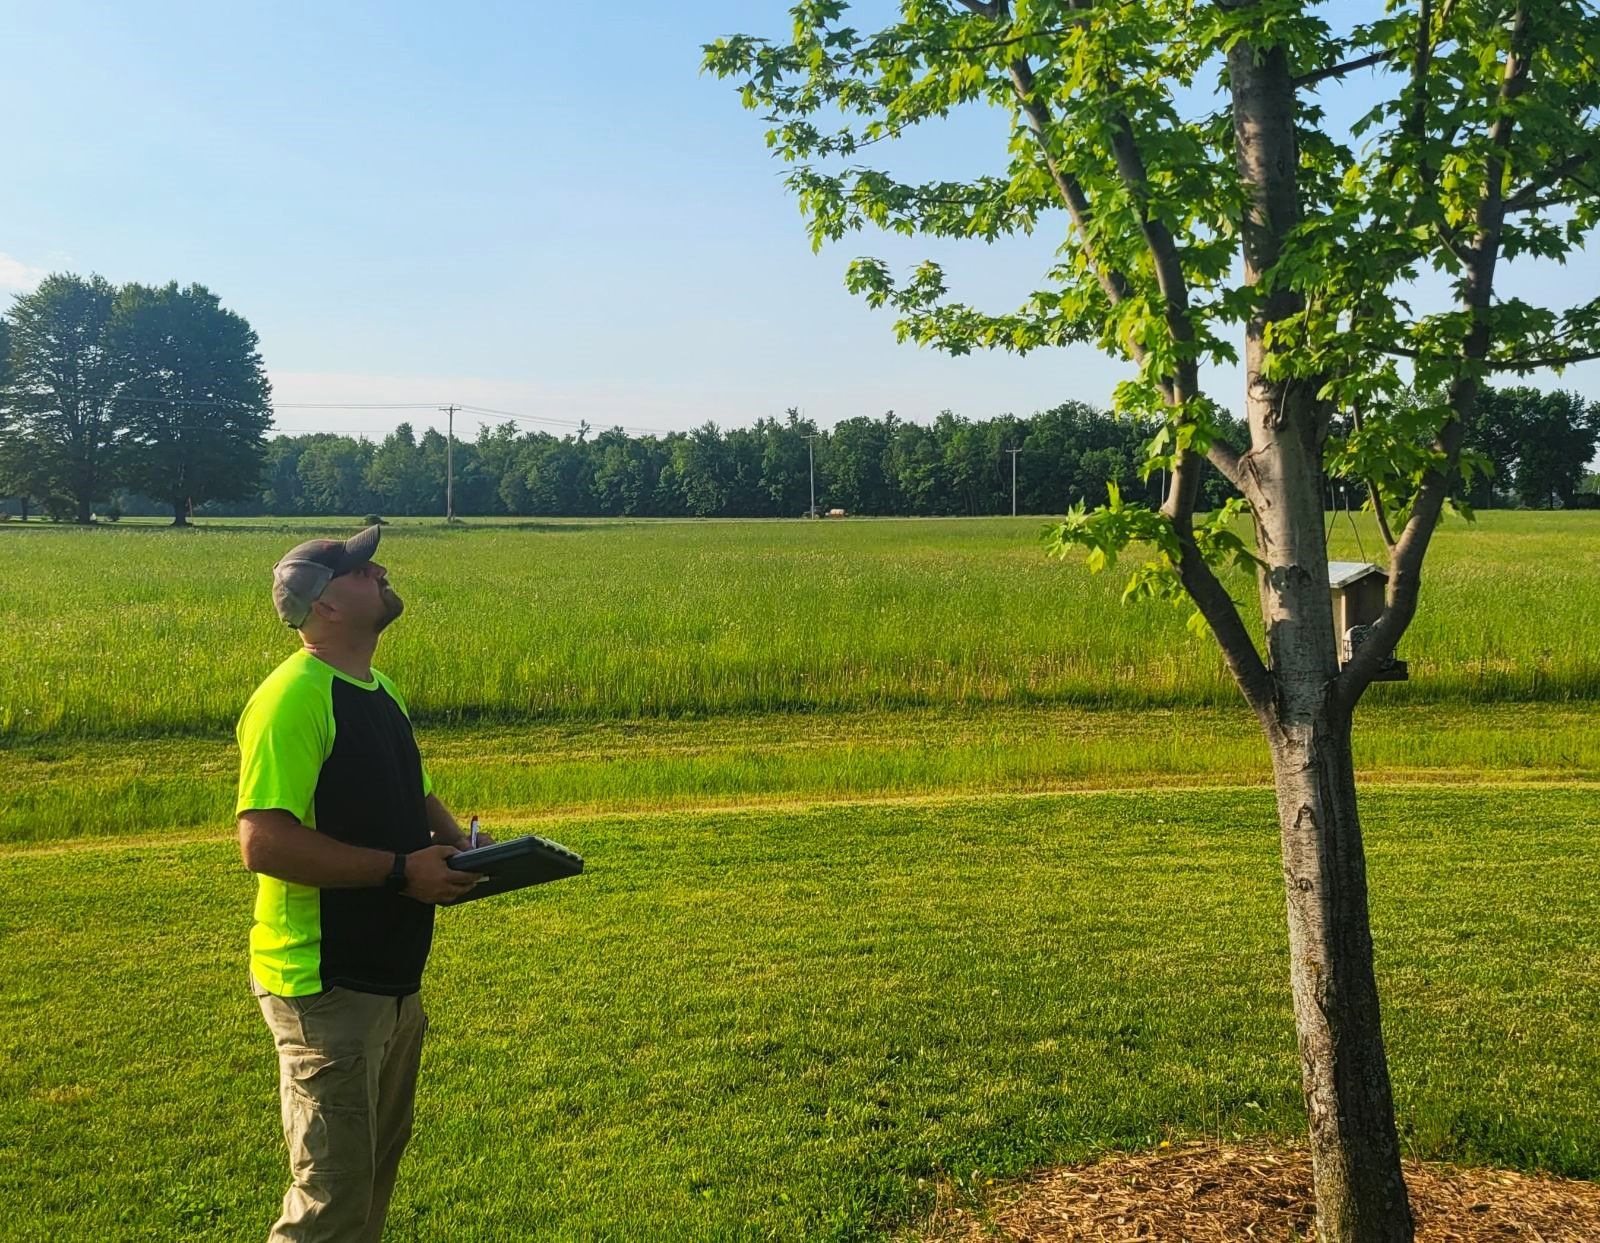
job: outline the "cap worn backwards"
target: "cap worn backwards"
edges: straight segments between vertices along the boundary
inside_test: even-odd
[[[371,561],[376,552],[381,532],[380,526],[372,525],[345,541],[321,539],[303,542],[286,553],[273,568],[273,604],[286,625],[299,629],[310,613],[312,605],[333,578],[352,571]]]

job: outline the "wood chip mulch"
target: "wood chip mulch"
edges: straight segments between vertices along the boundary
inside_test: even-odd
[[[1088,1165],[1042,1172],[995,1192],[981,1215],[959,1206],[947,1192],[922,1238],[929,1243],[975,1243],[979,1240],[1005,1240],[1014,1243],[1125,1243],[1157,1240],[1187,1243],[1216,1243],[1255,1240],[1271,1243],[1316,1239],[1309,1153],[1302,1149],[1255,1144],[1219,1145],[1198,1142],[1142,1153],[1114,1155]],[[1593,1243],[1600,1240],[1600,1184],[1407,1160],[1404,1167],[1419,1243]]]

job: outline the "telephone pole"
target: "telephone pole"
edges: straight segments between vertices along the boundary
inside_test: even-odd
[[[1017,456],[1021,451],[1020,447],[1003,450],[1011,455],[1011,483],[1012,517],[1017,516]]]
[[[809,516],[814,519],[817,517],[815,497],[814,447],[812,442],[821,434],[812,434],[805,436],[808,446],[808,458],[810,469],[810,501]]]
[[[447,414],[447,469],[446,516],[447,524],[455,522],[453,506],[453,416],[457,408],[455,404],[442,408]]]

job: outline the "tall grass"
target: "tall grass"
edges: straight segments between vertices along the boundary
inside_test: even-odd
[[[432,524],[398,525],[386,535],[381,555],[409,609],[385,640],[379,663],[401,680],[418,721],[431,723],[855,710],[910,706],[1043,703],[1118,706],[1231,704],[1236,696],[1212,643],[1188,636],[1178,610],[1119,604],[1122,576],[1043,558],[1037,519],[918,521],[478,524],[455,530]],[[269,608],[271,563],[311,527],[220,522],[187,532],[141,527],[116,529],[0,528],[0,738],[224,732],[246,694],[295,644]],[[1429,557],[1421,613],[1403,645],[1413,681],[1377,692],[1394,699],[1451,702],[1581,699],[1600,691],[1600,656],[1590,614],[1600,594],[1600,514],[1488,513],[1474,526],[1446,525]],[[1358,556],[1356,535],[1341,519],[1329,545],[1334,556]],[[1240,575],[1230,584],[1254,625],[1253,586]],[[1360,537],[1369,554],[1378,544],[1369,527]],[[350,530],[333,520],[316,530]]]

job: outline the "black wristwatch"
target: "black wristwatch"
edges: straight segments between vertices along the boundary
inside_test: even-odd
[[[384,887],[391,892],[400,893],[404,891],[407,885],[406,868],[406,854],[396,853],[393,858],[392,866],[384,881]]]

